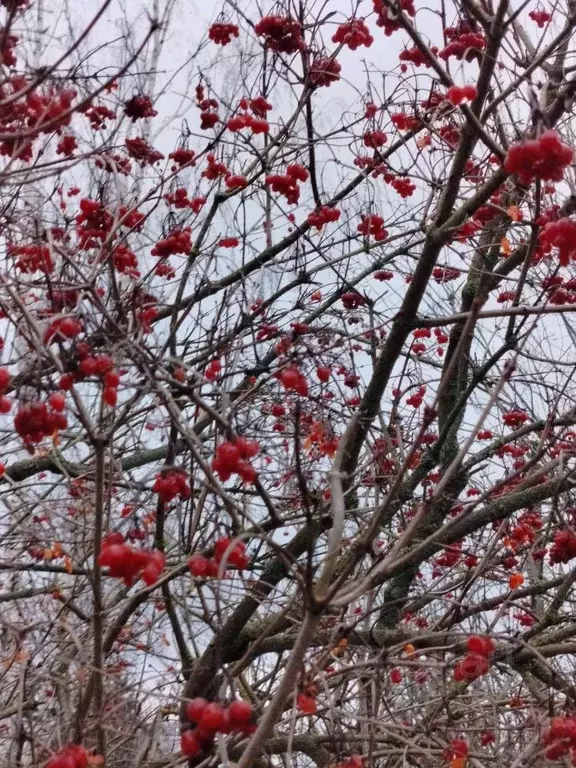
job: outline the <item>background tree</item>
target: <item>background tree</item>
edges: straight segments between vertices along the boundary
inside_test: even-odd
[[[52,4],[37,0],[1,0],[0,156],[1,460],[0,765],[66,768],[190,765],[386,767],[565,765],[576,756],[576,689],[574,685],[576,548],[574,360],[576,283],[576,198],[571,110],[576,92],[575,3],[439,2],[417,7],[411,0],[284,0],[273,5],[228,0],[214,12],[179,0]]]

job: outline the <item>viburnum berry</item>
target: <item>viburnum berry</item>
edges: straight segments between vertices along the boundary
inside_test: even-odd
[[[107,568],[108,575],[117,578],[122,578],[126,586],[130,587],[137,578],[143,578],[147,585],[152,585],[159,577],[164,567],[165,557],[163,553],[157,550],[149,551],[136,549],[125,543],[121,533],[113,533],[104,538],[100,555],[98,559],[99,565]]]
[[[386,36],[390,36],[395,31],[399,30],[401,26],[396,13],[386,4],[385,0],[373,0],[373,7],[374,11],[377,16],[376,21],[377,26],[382,27]],[[413,0],[399,0],[398,5],[402,11],[411,17],[415,17],[415,9]]]
[[[391,669],[389,674],[390,682],[393,684],[398,684],[402,682],[402,675],[401,670],[397,668],[392,668],[394,669]]]
[[[469,653],[460,661],[456,665],[454,669],[454,679],[457,683],[462,681],[471,682],[486,674],[489,670],[490,664],[488,658],[482,655]]]
[[[309,70],[308,77],[311,86],[316,87],[330,87],[332,84],[340,79],[341,66],[337,60],[331,57],[317,56],[313,60]]]
[[[214,559],[206,557],[198,553],[190,557],[187,562],[187,567],[192,575],[198,578],[205,578],[218,575],[218,564]]]
[[[229,238],[224,238],[219,241],[218,244],[219,247],[228,248],[233,248],[239,246],[239,239],[235,237],[227,237]]]
[[[226,23],[213,23],[209,29],[208,36],[215,44],[225,46],[231,43],[233,37],[239,37],[239,30],[238,25]]]
[[[165,258],[171,255],[188,253],[192,249],[191,232],[190,226],[183,228],[175,228],[165,239],[158,241],[151,251],[151,255],[156,257]]]
[[[363,215],[361,222],[357,227],[357,231],[366,237],[372,236],[377,241],[384,241],[388,236],[388,231],[384,227],[384,221],[382,217],[376,214],[369,214],[367,215]]]
[[[307,220],[310,225],[315,227],[318,231],[322,230],[325,224],[336,221],[340,218],[341,212],[337,209],[327,206],[321,206],[321,207],[312,212],[308,215]]]
[[[568,218],[561,218],[556,221],[551,221],[545,225],[544,229],[540,232],[539,241],[543,246],[545,251],[549,252],[552,248],[556,248],[558,252],[559,262],[561,266],[568,266],[571,260],[576,260],[576,221]]]
[[[502,419],[506,425],[510,427],[515,429],[521,426],[527,421],[529,417],[527,413],[523,411],[518,410],[514,410],[503,414]]]
[[[572,148],[564,144],[555,130],[551,129],[541,134],[538,138],[514,143],[510,146],[504,162],[504,170],[511,174],[516,174],[521,184],[529,185],[534,179],[552,181],[561,181],[564,176],[564,169],[572,163],[574,152]]]
[[[542,9],[538,9],[529,12],[528,15],[537,25],[540,28],[544,27],[548,21],[552,18],[552,14]]]
[[[363,20],[359,19],[352,19],[339,25],[335,33],[332,38],[332,42],[347,45],[351,50],[355,50],[363,45],[370,48],[374,41],[369,29]]]
[[[467,758],[469,751],[469,745],[465,740],[458,738],[450,740],[448,747],[444,751],[444,756],[447,760],[452,761],[459,758]]]
[[[364,145],[370,148],[377,149],[382,146],[387,142],[387,135],[383,132],[379,130],[372,131],[367,131],[363,136],[363,141]]]
[[[141,95],[136,95],[124,103],[124,113],[134,122],[139,119],[155,117],[158,113],[153,109],[151,100],[149,96]]]
[[[412,130],[420,125],[421,122],[419,118],[410,116],[402,112],[392,114],[390,118],[394,126],[399,130]]]
[[[565,528],[555,533],[554,537],[553,544],[550,550],[550,562],[553,564],[566,563],[576,557],[576,533],[569,529]]]
[[[482,34],[477,32],[466,22],[461,22],[454,27],[447,27],[444,31],[445,37],[449,42],[447,46],[437,54],[439,57],[446,61],[452,56],[459,60],[464,59],[469,62],[479,58],[482,50],[486,47],[486,38]]]
[[[255,25],[254,30],[257,35],[264,38],[264,43],[268,49],[281,53],[292,54],[305,49],[305,43],[303,37],[302,27],[300,23],[288,16],[273,15],[269,15],[264,17]]]
[[[191,150],[182,147],[177,149],[168,155],[169,159],[173,160],[175,164],[179,167],[186,166],[184,165],[194,164],[195,152]],[[176,170],[175,166],[172,170]]]
[[[431,66],[431,62],[418,47],[412,47],[414,48],[404,49],[399,55],[399,60],[405,62],[411,63],[415,66],[423,66],[429,67]],[[435,56],[438,52],[438,48],[435,46],[431,46],[429,51]]]
[[[259,452],[260,448],[258,443],[254,441],[250,441],[238,436],[235,440],[223,442],[216,449],[216,453],[212,465],[213,469],[219,476],[222,481],[228,480],[232,474],[238,474],[245,483],[252,483],[257,479],[257,474],[248,459],[254,458]]]
[[[188,481],[188,476],[185,470],[168,468],[161,471],[156,477],[153,485],[152,490],[158,494],[162,502],[169,503],[179,496],[183,500],[189,499],[191,493]]]
[[[229,552],[226,559],[226,564],[230,564],[240,570],[246,568],[249,563],[249,559],[246,553],[246,547],[243,541],[237,541]],[[224,537],[216,541],[214,547],[214,558],[219,565],[222,561],[223,557],[230,548],[232,542],[230,538]]]
[[[222,369],[222,363],[216,359],[209,362],[204,374],[208,380],[213,381],[218,377]]]
[[[456,86],[451,86],[447,92],[447,99],[455,106],[457,106],[464,101],[473,101],[477,95],[477,91],[475,87],[471,85],[467,85],[462,87]]]
[[[44,768],[88,768],[90,758],[90,754],[83,746],[75,744],[69,744],[49,759]]]
[[[488,657],[495,651],[495,645],[493,641],[490,637],[476,635],[472,635],[467,639],[466,646],[469,653],[475,654]]]
[[[362,295],[355,291],[350,291],[345,293],[340,297],[343,305],[346,309],[351,310],[357,309],[358,307],[366,304],[366,299]]]
[[[251,723],[254,716],[254,708],[250,703],[240,700],[235,700],[229,704],[227,709],[229,721],[232,728],[242,728]]]
[[[298,367],[293,365],[283,369],[275,374],[275,376],[284,386],[287,390],[296,392],[305,398],[309,393],[308,382]]]
[[[131,139],[129,138],[125,139],[125,144],[129,155],[138,162],[140,166],[153,165],[163,159],[164,155],[153,147],[143,137],[136,137]]]
[[[268,102],[264,96],[259,96],[249,101],[250,108],[256,116],[258,118],[264,119],[267,117],[267,113],[273,109],[272,105]]]
[[[57,411],[48,409],[47,403],[36,401],[19,406],[14,419],[14,426],[16,431],[21,437],[26,446],[29,446],[40,443],[44,438],[52,435],[59,430],[67,428],[67,420],[65,415]]]
[[[201,742],[193,730],[188,729],[182,732],[180,739],[180,747],[184,756],[188,758],[195,758],[200,754],[203,748]]]

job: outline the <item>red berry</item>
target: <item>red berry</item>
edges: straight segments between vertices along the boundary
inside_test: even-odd
[[[189,758],[195,758],[202,750],[202,746],[194,731],[190,730],[186,730],[181,735],[181,739],[180,744],[182,753]]]
[[[206,699],[199,697],[197,697],[186,703],[185,710],[186,717],[193,723],[198,723],[203,715],[208,703]]]
[[[209,703],[205,708],[198,723],[199,729],[206,731],[218,732],[224,724],[224,713],[222,707],[216,703]]]
[[[247,702],[238,700],[231,703],[228,708],[228,715],[231,727],[242,726],[248,724],[252,720],[254,712],[252,705]]]

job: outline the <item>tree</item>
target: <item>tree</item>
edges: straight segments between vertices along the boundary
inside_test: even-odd
[[[574,582],[576,578],[574,323],[576,240],[573,133],[575,4],[461,0],[418,7],[410,0],[282,0],[274,4],[227,0],[211,19],[181,0],[49,8],[40,0],[1,0],[0,152],[2,163],[0,302],[1,548],[0,765],[66,768],[190,765],[382,767],[566,765],[576,754]]]

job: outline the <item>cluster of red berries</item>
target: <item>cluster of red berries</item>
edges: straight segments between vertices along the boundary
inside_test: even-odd
[[[128,246],[120,244],[115,247],[112,253],[112,262],[115,269],[120,273],[135,277],[139,277],[140,273],[138,270],[138,260],[135,254]]]
[[[357,227],[357,231],[366,237],[372,236],[377,241],[382,241],[386,239],[389,233],[384,227],[384,220],[380,215],[374,214],[363,215],[361,222]]]
[[[300,196],[300,188],[297,182],[306,182],[309,177],[309,172],[305,167],[299,164],[291,164],[287,167],[285,175],[277,174],[268,175],[265,182],[271,187],[272,191],[282,194],[286,199],[288,203],[293,205],[297,204]]]
[[[380,270],[375,272],[373,276],[375,280],[382,281],[387,281],[393,279],[394,275],[394,272],[387,270]]]
[[[414,193],[416,189],[416,185],[407,178],[405,177],[393,177],[389,182],[398,194],[404,199],[411,197]],[[386,182],[387,180],[385,175]]]
[[[465,100],[473,101],[477,94],[476,86],[468,85],[461,87],[455,85],[449,88],[446,95],[447,99],[455,106],[457,106]]]
[[[231,132],[237,132],[245,128],[250,128],[254,134],[269,134],[270,126],[267,120],[262,118],[258,118],[246,113],[236,115],[228,120],[227,127]]]
[[[208,35],[210,40],[219,45],[225,46],[231,43],[233,37],[238,38],[239,36],[239,30],[238,25],[226,23],[213,23],[209,29]]]
[[[450,762],[451,765],[463,765],[469,753],[469,745],[464,739],[458,738],[454,738],[449,743],[443,753],[443,757]]]
[[[421,122],[419,118],[410,116],[403,112],[398,113],[391,114],[391,120],[394,126],[399,130],[411,130],[417,128]]]
[[[528,16],[534,21],[536,22],[538,27],[540,28],[544,27],[547,22],[552,18],[552,14],[544,10],[534,10],[529,12]]]
[[[213,469],[219,476],[222,481],[227,481],[232,474],[238,474],[245,483],[251,483],[255,481],[257,477],[257,473],[253,466],[250,464],[249,459],[253,458],[260,452],[260,445],[255,441],[250,441],[240,436],[232,440],[221,443],[216,449],[216,453],[212,465]]]
[[[131,157],[139,163],[141,167],[148,165],[152,165],[164,159],[164,155],[147,142],[143,137],[136,137],[134,138],[126,138],[125,143],[128,153]]]
[[[190,207],[190,201],[188,197],[187,189],[183,188],[178,188],[172,192],[166,194],[164,198],[168,204],[173,205],[177,209],[182,209]]]
[[[574,765],[574,757],[576,757],[576,717],[572,716],[568,717],[563,717],[559,716],[551,719],[550,726],[542,733],[541,742],[545,746],[544,755],[546,759],[555,761],[563,757],[570,751],[572,752],[572,765]]]
[[[508,426],[514,429],[521,427],[528,419],[529,417],[527,413],[523,411],[518,410],[515,410],[504,413],[502,416],[502,419],[506,426]]]
[[[79,213],[75,216],[76,227],[76,231],[79,241],[78,246],[83,250],[96,247],[100,247],[102,241],[108,237],[113,225],[113,217],[105,208],[101,202],[84,198],[79,201]]]
[[[56,754],[51,757],[46,764],[45,768],[88,768],[90,755],[88,751],[80,745],[73,744],[69,744]]]
[[[249,101],[249,105],[252,110],[257,117],[262,118],[267,118],[267,112],[273,109],[272,105],[268,102],[264,96],[259,96]]]
[[[385,36],[389,36],[395,31],[399,30],[401,26],[398,18],[398,14],[389,7],[384,0],[373,0],[373,10],[377,14],[376,25],[384,29]],[[413,0],[399,0],[398,5],[402,11],[411,17],[415,17],[415,9]]]
[[[18,37],[7,32],[4,28],[0,28],[0,32],[1,38],[0,42],[1,46],[0,51],[0,57],[4,66],[9,67],[16,66],[17,60],[14,49],[19,41]]]
[[[275,374],[275,378],[279,380],[288,391],[294,391],[301,396],[304,397],[308,396],[309,392],[309,388],[307,380],[301,371],[297,366],[293,365],[285,368]]]
[[[14,426],[16,431],[22,439],[26,446],[38,444],[46,437],[53,435],[54,433],[67,427],[67,419],[64,414],[52,408],[45,402],[36,401],[19,406],[14,419]]]
[[[449,27],[444,30],[446,39],[450,41],[446,47],[438,54],[440,58],[446,61],[452,56],[459,60],[465,59],[466,61],[471,62],[480,56],[480,52],[486,47],[486,38],[481,34],[474,31],[466,22],[462,22],[455,27]]]
[[[231,545],[231,539],[226,537],[220,539],[215,542],[214,551],[214,556],[210,558],[198,553],[191,556],[187,562],[188,569],[193,576],[200,578],[217,577],[220,565],[226,553],[229,549]],[[234,567],[238,570],[243,570],[248,566],[250,559],[246,553],[246,546],[242,541],[238,541],[232,547],[226,559],[226,567],[230,565]]]
[[[520,516],[517,524],[512,529],[509,534],[510,544],[513,549],[519,544],[525,544],[523,543],[533,544],[535,540],[537,531],[541,529],[543,524],[539,513],[532,511],[527,511]],[[576,536],[575,541],[576,544]]]
[[[550,550],[550,562],[553,564],[566,563],[576,557],[576,533],[569,529],[565,528],[555,533],[553,544]]]
[[[460,277],[461,273],[459,269],[450,267],[442,267],[438,266],[434,268],[432,275],[433,279],[438,283],[443,283],[452,281]]]
[[[238,246],[240,241],[237,237],[229,237],[225,238],[219,239],[218,246],[224,248],[233,248]]]
[[[10,372],[5,368],[0,368],[0,412],[5,414],[10,412],[12,404],[10,400],[6,397],[5,393],[9,385],[11,378]]]
[[[316,56],[313,60],[309,70],[308,76],[309,82],[312,87],[330,87],[332,84],[340,79],[341,66],[335,58],[322,56]]]
[[[75,137],[71,135],[64,135],[60,140],[57,145],[56,150],[56,154],[61,154],[67,157],[71,157],[74,153],[78,146],[77,141]]]
[[[137,95],[124,103],[124,113],[134,122],[139,119],[155,117],[158,113],[153,108],[150,97],[142,95]]]
[[[24,273],[32,273],[39,271],[49,274],[53,271],[54,265],[49,247],[41,244],[31,244],[18,246],[8,242],[7,249],[7,253],[8,257],[16,259],[15,267]]]
[[[222,369],[222,365],[219,359],[215,359],[210,361],[205,370],[204,375],[209,381],[213,381],[219,376]]]
[[[518,142],[511,145],[504,162],[504,170],[511,174],[516,174],[521,184],[529,184],[535,179],[550,181],[562,181],[565,168],[570,165],[573,159],[574,153],[572,148],[563,143],[555,130],[551,129],[541,134],[537,139]]]
[[[80,320],[73,316],[55,318],[45,330],[43,338],[45,344],[51,344],[55,342],[63,342],[74,338],[82,332],[83,326]]]
[[[256,25],[254,29],[257,35],[263,37],[266,47],[280,53],[292,54],[305,49],[305,43],[302,33],[302,27],[300,23],[288,16],[270,15],[262,18]]]
[[[416,393],[415,393],[406,399],[406,404],[407,404],[415,408],[419,408],[423,402],[424,396],[426,392],[426,387],[423,385],[419,387]]]
[[[323,205],[308,215],[307,220],[310,225],[315,227],[320,232],[326,224],[332,222],[337,222],[341,214],[340,210],[333,208],[329,206]]]
[[[191,493],[188,481],[188,475],[184,470],[174,469],[163,469],[156,477],[152,489],[156,493],[158,493],[160,500],[165,504],[169,503],[178,497],[183,500],[189,499]]]
[[[493,640],[488,637],[474,635],[469,637],[466,644],[467,650],[467,655],[455,666],[454,673],[454,678],[456,682],[466,681],[471,682],[484,675],[488,672],[490,665],[490,657],[494,651],[495,647]]]
[[[340,25],[339,25],[335,33],[332,38],[332,42],[347,45],[350,49],[354,51],[363,45],[370,48],[374,41],[369,29],[363,20],[359,19],[352,19]]]
[[[189,253],[192,247],[191,236],[191,230],[188,226],[184,228],[176,228],[165,238],[157,242],[151,251],[151,255],[161,258],[166,258],[172,255]]]
[[[576,260],[576,221],[566,218],[562,218],[557,221],[553,221],[547,224],[541,232],[538,239],[543,247],[544,252],[548,252],[553,248],[558,249],[558,256],[561,266],[568,266],[571,260]]]
[[[217,733],[238,733],[244,735],[249,735],[254,732],[254,709],[248,702],[237,700],[224,707],[214,702],[209,702],[203,698],[194,698],[185,705],[185,713],[188,720],[197,727],[185,730],[181,733],[181,752],[188,758],[195,758],[203,751],[208,750],[212,747]]]
[[[229,174],[228,169],[224,163],[218,162],[214,154],[208,153],[206,157],[208,165],[206,169],[202,172],[201,176],[209,180],[216,180]]]
[[[86,116],[89,120],[92,128],[95,130],[105,129],[106,125],[106,120],[116,120],[116,113],[104,105],[92,105],[87,108],[85,112]],[[80,108],[80,112],[85,111]]]
[[[365,132],[363,136],[363,142],[365,146],[373,149],[377,149],[384,145],[387,141],[387,135],[382,131],[378,130],[374,130]]]
[[[102,543],[102,549],[98,559],[98,565],[108,568],[108,575],[115,578],[122,578],[126,586],[130,587],[137,578],[141,578],[149,586],[155,583],[161,576],[165,563],[165,554],[157,550],[148,551],[138,550],[125,543],[124,536],[118,531],[105,537]]]
[[[179,167],[190,164],[194,164],[195,155],[195,151],[181,147],[169,154],[169,158]],[[173,170],[177,170],[174,167]]]
[[[341,295],[341,300],[345,308],[349,310],[354,310],[361,306],[366,305],[366,300],[362,295],[355,291],[350,291],[345,293]]]
[[[402,50],[399,55],[399,60],[403,62],[407,62],[411,63],[415,66],[423,66],[430,67],[431,65],[429,60],[418,47],[415,47]],[[431,46],[430,51],[435,56],[438,52],[438,48],[435,46]]]

